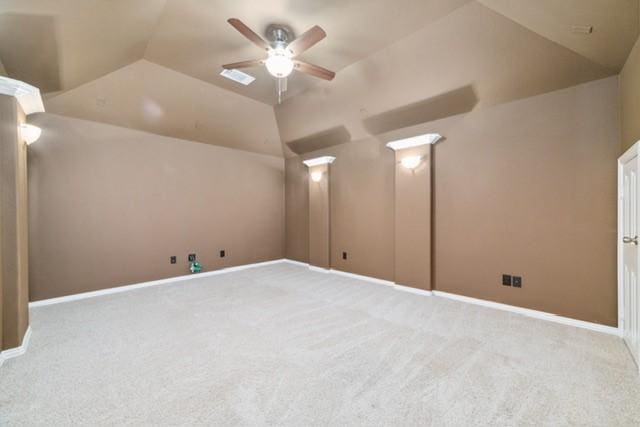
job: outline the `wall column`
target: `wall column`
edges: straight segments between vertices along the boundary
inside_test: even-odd
[[[396,161],[395,168],[395,282],[400,285],[412,287],[428,291],[432,289],[431,278],[431,145],[440,138],[435,133],[393,142],[386,145],[395,150]]]
[[[309,188],[309,265],[317,267],[327,269],[331,268],[330,247],[330,211],[329,178],[330,164],[335,158],[327,156],[303,161],[309,168],[308,180]]]
[[[2,335],[1,346],[3,350],[20,346],[28,326],[28,249],[27,178],[27,146],[19,131],[19,125],[25,122],[25,115],[16,98],[8,95],[0,95],[0,277],[1,327]]]

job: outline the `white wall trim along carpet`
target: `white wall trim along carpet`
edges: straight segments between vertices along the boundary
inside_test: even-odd
[[[302,262],[286,259],[278,259],[269,261],[243,265],[205,272],[194,275],[187,275],[128,285],[43,300],[28,303],[30,307],[37,307],[85,299],[110,294],[125,292],[132,290],[216,275],[262,266],[281,263],[286,263],[306,267],[313,271],[349,277],[375,284],[392,287],[393,289],[423,296],[436,296],[510,312],[534,318],[576,327],[609,334],[621,337],[621,332],[619,328],[578,320],[540,311],[489,301],[435,290],[431,291],[413,288],[397,284],[391,281],[361,275],[332,269],[325,269],[312,266]],[[0,354],[0,365],[6,359],[24,354],[28,345],[32,330],[28,328],[22,345],[18,348],[6,350]]]
[[[25,353],[28,347],[31,336],[32,331],[30,325],[26,331],[23,337],[22,344],[18,347],[8,349],[0,352],[0,366],[2,366],[3,362],[8,359],[19,356]]]

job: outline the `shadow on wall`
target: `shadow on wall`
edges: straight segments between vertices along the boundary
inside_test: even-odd
[[[380,135],[445,118],[472,111],[479,101],[474,87],[470,84],[434,97],[375,115],[362,120],[365,130],[371,135]],[[346,143],[351,141],[351,135],[345,125],[341,125],[286,143],[287,147],[296,154],[300,155]]]
[[[0,14],[0,58],[9,77],[23,81],[37,87],[44,93],[62,90],[60,75],[59,56],[56,27],[56,18],[52,16],[10,13]]]
[[[351,135],[344,125],[341,125],[336,127],[323,131],[292,141],[286,143],[289,148],[295,153],[299,155],[341,144],[351,141]]]
[[[476,106],[479,101],[475,90],[472,85],[468,85],[431,98],[373,116],[367,118],[363,120],[364,127],[371,135],[376,135],[456,115],[469,112]]]

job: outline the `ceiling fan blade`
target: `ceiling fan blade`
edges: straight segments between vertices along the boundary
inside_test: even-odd
[[[331,81],[335,77],[335,73],[322,67],[304,62],[297,60],[293,60],[295,69],[304,73],[320,78]]]
[[[290,54],[295,57],[308,49],[317,43],[321,40],[326,37],[325,31],[320,27],[316,25],[301,35],[293,41],[287,46],[287,50],[289,50]]]
[[[252,67],[257,66],[264,64],[265,61],[262,59],[257,59],[255,60],[250,60],[237,62],[228,64],[222,65],[222,68],[227,69],[235,69]]]
[[[268,50],[272,47],[262,38],[247,26],[243,22],[238,19],[234,18],[230,18],[227,22],[231,25],[238,31],[253,43],[260,48],[264,50]]]

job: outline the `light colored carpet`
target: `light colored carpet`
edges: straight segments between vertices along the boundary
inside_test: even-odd
[[[27,354],[8,361],[0,368],[0,425],[294,425],[427,425],[458,426],[481,425],[640,425],[640,380],[624,344],[615,337],[440,298],[412,294],[350,278],[314,272],[292,264],[277,264],[130,292],[32,309],[33,336]]]

